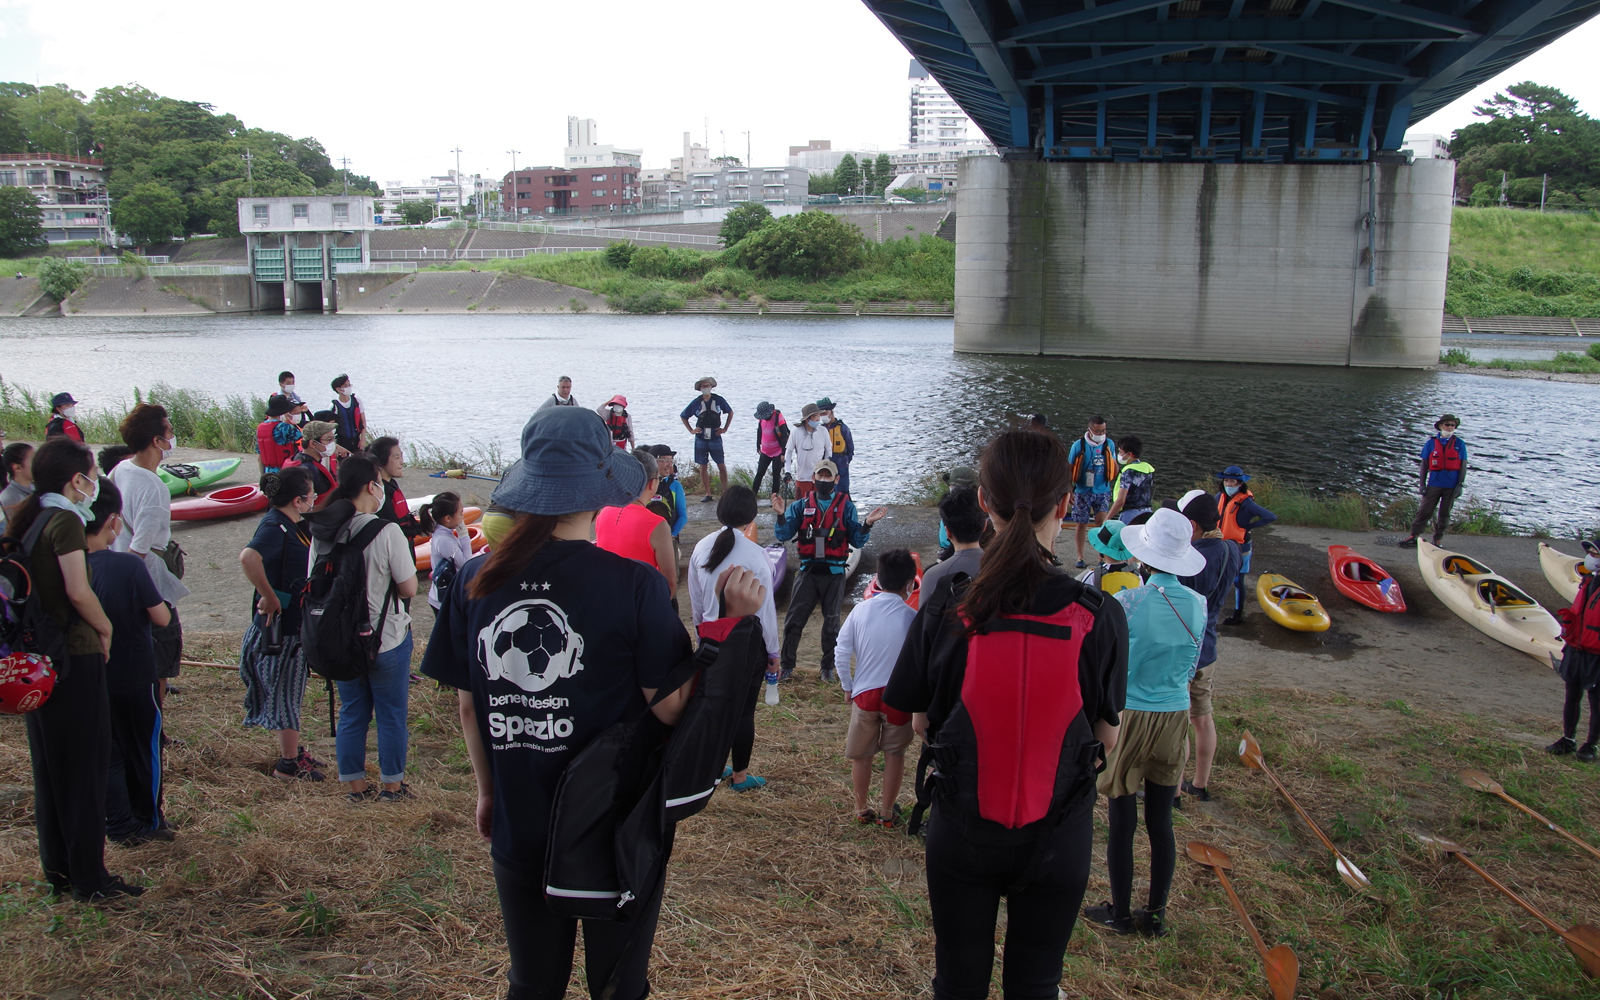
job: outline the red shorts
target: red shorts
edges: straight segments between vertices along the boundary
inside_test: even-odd
[[[891,725],[901,726],[911,722],[911,715],[883,704],[882,699],[883,688],[879,688],[860,693],[852,698],[853,703],[864,711],[881,713]]]

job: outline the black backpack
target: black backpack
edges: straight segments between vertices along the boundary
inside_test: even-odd
[[[368,604],[366,570],[363,553],[388,522],[376,518],[343,542],[336,542],[327,553],[314,561],[307,581],[301,621],[301,638],[308,668],[329,681],[352,681],[365,676],[376,662],[383,628],[391,602],[396,601],[395,586],[391,581],[376,628],[371,622]]]
[[[657,691],[652,706],[699,674],[699,680],[677,727],[667,727],[645,705],[609,728],[569,763],[560,780],[554,800],[546,860],[546,903],[556,915],[575,918],[629,921],[652,894],[662,875],[675,823],[702,810],[721,781],[739,719],[749,702],[752,685],[761,684],[767,659],[759,620],[753,616],[743,619],[722,642],[703,641],[695,655],[673,669]]]
[[[45,528],[59,510],[41,509],[21,540],[8,536],[0,538],[0,655],[16,652],[31,652],[46,657],[63,677],[66,664],[66,626],[56,621],[43,606],[36,593],[31,573],[32,552]],[[69,624],[78,617],[75,611],[69,611]]]

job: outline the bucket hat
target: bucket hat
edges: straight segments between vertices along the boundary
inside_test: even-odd
[[[635,499],[646,482],[644,468],[631,453],[616,448],[602,419],[593,411],[576,407],[552,407],[537,412],[526,422],[521,435],[522,458],[509,468],[492,494],[491,503],[511,510],[540,515],[561,515],[608,506],[623,506]]]
[[[807,403],[802,406],[801,415],[802,421],[806,420],[820,411],[815,403]]]
[[[69,392],[61,392],[53,396],[51,400],[51,405],[52,409],[67,405],[76,405],[77,401]]]
[[[616,394],[607,401],[606,405],[616,404],[626,408],[628,404],[627,398],[621,394]]]
[[[702,387],[708,385],[712,388],[716,388],[718,384],[716,378],[707,376],[697,380],[694,385],[695,391],[700,391]]]
[[[975,488],[978,484],[978,476],[976,471],[970,467],[964,466],[957,466],[943,474],[942,478],[952,489],[959,488]]]
[[[267,417],[277,417],[289,413],[294,408],[294,404],[285,396],[281,394],[272,394],[267,402],[266,413]]]
[[[1125,562],[1134,557],[1120,539],[1125,527],[1120,520],[1108,520],[1105,524],[1091,529],[1088,536],[1093,549],[1115,562]]]
[[[1252,477],[1244,472],[1244,471],[1239,465],[1229,465],[1222,472],[1215,474],[1214,478],[1221,480],[1230,478],[1239,480],[1241,482],[1249,482]]]
[[[1434,424],[1435,429],[1438,430],[1442,424],[1447,422],[1454,424],[1458,427],[1460,426],[1460,419],[1453,414],[1449,413],[1444,413]]]
[[[771,418],[776,411],[774,404],[769,401],[762,401],[756,407],[754,413],[755,418],[759,420],[766,420]]]
[[[1179,576],[1194,576],[1206,567],[1205,557],[1190,545],[1192,529],[1188,518],[1176,511],[1164,508],[1154,512],[1148,522],[1142,525],[1130,525],[1121,531],[1120,540],[1133,557],[1153,569]]]
[[[830,398],[825,396],[816,401],[816,405],[819,410],[833,411],[837,405]]]

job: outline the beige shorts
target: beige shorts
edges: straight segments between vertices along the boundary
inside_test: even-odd
[[[1135,794],[1148,781],[1162,785],[1178,785],[1188,750],[1188,711],[1156,712],[1125,710],[1122,714],[1117,743],[1108,756],[1107,765],[1097,781],[1098,790],[1109,798]]]
[[[1192,718],[1213,715],[1213,689],[1216,663],[1212,663],[1198,670],[1188,687],[1191,703],[1189,714]]]
[[[880,752],[893,755],[902,755],[910,744],[913,734],[913,726],[909,721],[902,725],[896,725],[889,722],[883,713],[864,710],[853,703],[847,736],[846,757],[851,760],[870,758]]]

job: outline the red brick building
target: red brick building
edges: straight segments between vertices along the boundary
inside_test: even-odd
[[[613,165],[577,168],[539,167],[523,168],[505,175],[502,182],[502,206],[519,217],[605,214],[639,210],[641,190],[638,167]]]

